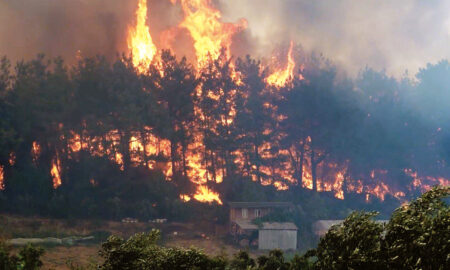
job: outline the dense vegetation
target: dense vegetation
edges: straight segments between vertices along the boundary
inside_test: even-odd
[[[49,60],[40,55],[35,60],[18,62],[13,69],[8,59],[2,58],[0,66],[0,164],[2,168],[4,188],[0,193],[0,211],[29,215],[34,214],[61,217],[118,219],[129,216],[147,220],[158,216],[182,220],[193,216],[193,210],[200,206],[193,200],[186,204],[179,198],[180,194],[193,194],[196,188],[190,180],[207,180],[207,185],[220,192],[222,200],[289,200],[300,206],[299,213],[309,220],[325,217],[342,218],[355,208],[379,209],[384,215],[393,210],[395,203],[382,204],[372,196],[372,205],[365,205],[365,193],[384,183],[392,190],[401,190],[408,197],[417,196],[421,190],[412,185],[415,177],[405,173],[405,168],[410,168],[422,175],[449,176],[447,162],[450,158],[449,113],[450,64],[446,61],[421,69],[414,80],[397,80],[370,69],[363,70],[355,81],[348,79],[326,60],[305,56],[301,80],[297,75],[289,85],[280,89],[266,85],[264,78],[268,75],[257,60],[239,58],[234,65],[241,78],[241,84],[235,81],[230,62],[221,57],[197,72],[185,59],[178,60],[166,50],[161,57],[161,65],[152,65],[147,73],[139,74],[128,58],[122,58],[112,62],[102,57],[80,59],[76,65],[66,66],[61,58]],[[314,191],[324,187],[320,181],[334,183],[336,170],[344,171],[342,187],[346,200],[340,201],[333,198],[334,192],[319,196]],[[151,136],[167,143],[166,151],[155,151],[148,154],[128,147],[137,138],[144,141]],[[196,155],[209,174],[195,176],[188,155]],[[304,164],[311,170],[313,191],[304,187]],[[277,182],[290,187],[288,191],[277,192],[275,187],[259,185]],[[52,181],[51,168],[58,164],[61,183]],[[355,194],[357,180],[361,181],[361,194]],[[393,196],[385,194],[386,202],[398,202]],[[203,206],[214,211],[222,211],[214,206]],[[214,213],[223,221],[226,215]],[[224,181],[219,184],[214,181],[221,177]],[[170,174],[172,181],[165,181]]]
[[[99,252],[103,260],[99,265],[86,266],[95,269],[111,270],[116,269],[180,269],[203,269],[256,270],[333,269],[405,269],[442,270],[450,268],[450,209],[447,202],[450,195],[450,187],[436,187],[416,200],[397,208],[387,224],[376,223],[372,218],[377,214],[373,212],[354,212],[341,224],[333,226],[320,241],[317,247],[301,255],[295,255],[290,259],[286,259],[282,251],[274,250],[255,259],[250,257],[246,251],[240,251],[230,259],[224,256],[210,257],[202,251],[195,249],[168,248],[158,245],[159,232],[155,230],[150,232],[137,234],[126,240],[112,235],[102,246]],[[21,250],[18,257],[9,255],[5,246],[0,245],[0,266],[7,270],[24,269],[38,269],[41,265],[39,259],[43,251],[29,246]],[[72,269],[84,269],[83,266],[71,265]],[[26,267],[15,267],[18,263]]]

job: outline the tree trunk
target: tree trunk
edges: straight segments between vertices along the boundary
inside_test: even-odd
[[[259,184],[261,182],[260,171],[260,161],[258,149],[258,146],[255,142],[254,147],[255,160],[254,162],[256,166],[257,180]]]
[[[186,178],[188,176],[187,172],[186,155],[186,147],[187,149],[186,143],[183,143],[182,148],[182,156],[183,170],[183,174]]]
[[[312,176],[313,190],[316,191],[317,191],[317,181],[316,168],[315,153],[314,149],[311,149],[311,172]]]
[[[127,132],[123,132],[119,133],[121,134],[120,138],[123,160],[124,171],[127,171],[130,167],[131,161],[129,148],[130,140],[130,133],[126,131]]]
[[[299,166],[298,170],[299,174],[299,178],[298,179],[300,187],[303,185],[303,172],[304,156],[304,148],[302,145],[302,148],[300,152]]]
[[[176,144],[172,138],[171,138],[170,142],[171,154],[172,172],[172,176],[175,177],[176,173]]]

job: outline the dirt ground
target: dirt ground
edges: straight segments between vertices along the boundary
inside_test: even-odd
[[[27,218],[14,216],[0,215],[0,236],[6,239],[17,238],[21,237],[26,238],[33,238],[56,237],[61,238],[69,236],[86,236],[96,234],[105,236],[105,234],[114,234],[126,238],[136,233],[148,231],[152,229],[159,229],[162,233],[161,245],[172,247],[182,247],[187,248],[194,247],[202,250],[209,255],[220,255],[231,256],[240,249],[226,241],[226,226],[217,226],[203,222],[195,224],[193,223],[174,223],[158,224],[141,222],[135,223],[108,222],[102,221],[62,220],[39,218]],[[82,245],[45,247],[46,252],[42,259],[44,263],[43,269],[51,269],[58,270],[69,269],[68,264],[85,266],[90,264],[94,265],[102,260],[98,254],[102,239],[95,241],[97,242]]]

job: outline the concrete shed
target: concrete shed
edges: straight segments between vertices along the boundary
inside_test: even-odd
[[[295,250],[297,247],[297,233],[298,229],[294,223],[288,222],[281,223],[275,222],[271,223],[265,222],[259,230],[258,239],[258,248],[264,250],[280,249],[283,250]]]

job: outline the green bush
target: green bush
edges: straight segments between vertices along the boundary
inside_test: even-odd
[[[388,263],[391,269],[450,269],[450,208],[443,200],[450,195],[450,187],[436,187],[409,204],[395,210],[386,229],[385,244],[387,251]]]
[[[144,270],[151,269],[172,269],[176,270],[189,269],[225,269],[226,263],[224,259],[218,257],[214,258],[210,258],[201,251],[194,249],[166,248],[157,245],[160,235],[159,231],[154,230],[149,233],[136,234],[126,241],[118,237],[114,236],[109,237],[108,241],[103,244],[100,253],[105,262],[99,268],[105,270],[121,269],[125,270],[140,269]]]
[[[40,269],[43,265],[42,260],[41,262],[40,258],[44,253],[44,249],[30,245],[24,246],[26,247],[21,248],[17,256],[10,254],[11,250],[9,246],[2,241],[0,241],[0,270],[35,270]]]
[[[253,267],[256,265],[254,259],[253,259],[249,256],[248,252],[244,251],[238,251],[240,252],[236,253],[232,260],[230,262],[230,267],[231,269],[240,270],[245,270]]]
[[[450,209],[444,200],[450,195],[450,187],[435,187],[414,201],[395,210],[386,227],[371,220],[377,213],[354,212],[341,224],[332,227],[320,241],[318,247],[310,253],[318,258],[315,266],[319,269],[424,269],[450,269]]]

